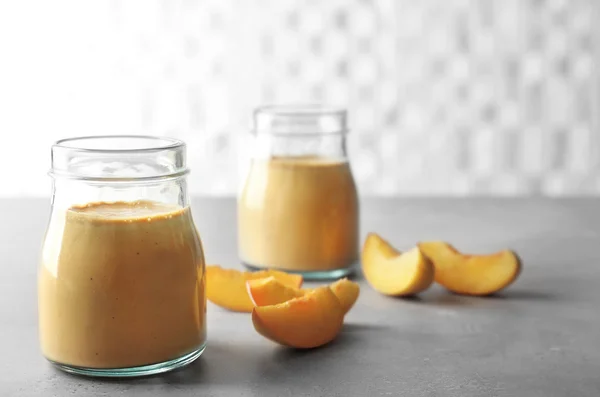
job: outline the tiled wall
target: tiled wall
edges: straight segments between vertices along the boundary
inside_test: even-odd
[[[62,42],[53,41],[65,63],[58,88],[72,91],[47,106],[60,106],[69,122],[59,117],[47,129],[31,177],[36,179],[48,164],[47,153],[49,138],[92,133],[127,132],[169,135],[185,139],[189,145],[194,194],[234,194],[237,188],[238,152],[245,150],[239,139],[248,128],[252,108],[260,104],[320,101],[348,107],[353,130],[350,137],[351,158],[362,193],[375,195],[454,194],[530,195],[595,194],[600,192],[600,138],[598,114],[600,84],[598,19],[600,4],[597,0],[168,0],[123,1],[113,0],[92,10],[80,4],[75,8],[76,21],[55,10],[54,21],[65,30]],[[30,193],[47,193],[42,186],[19,188]],[[78,3],[57,0],[63,11]]]

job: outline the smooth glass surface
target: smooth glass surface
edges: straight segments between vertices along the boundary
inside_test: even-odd
[[[185,366],[196,360],[203,352],[206,346],[202,345],[199,349],[176,359],[154,364],[137,367],[106,369],[97,369],[65,365],[57,362],[49,361],[53,364],[64,371],[72,374],[99,377],[117,377],[121,378],[128,377],[135,377],[155,375],[171,371]]]
[[[183,142],[175,139],[149,136],[101,136],[99,137],[83,137],[60,140],[53,145],[51,152],[51,175],[92,181],[115,182],[120,181],[135,182],[139,183],[147,180],[174,177],[187,173],[186,162],[186,147]]]
[[[54,186],[52,211],[44,242],[38,276],[38,294],[40,342],[44,356],[63,369],[82,374],[106,376],[136,376],[164,371],[190,362],[199,355],[206,341],[205,263],[201,241],[193,221],[187,194],[185,156],[185,145],[179,141],[148,137],[77,138],[59,142],[52,149]]]
[[[297,107],[270,107],[258,109],[255,113],[255,147],[238,201],[239,254],[242,262],[252,268],[271,268],[300,273],[308,279],[338,278],[351,272],[358,259],[359,205],[356,187],[346,152],[346,111],[317,105]]]
[[[289,105],[287,106],[267,106],[256,109],[254,113],[254,132],[258,134],[263,133],[274,135],[282,134],[287,136],[296,135],[309,135],[314,134],[318,135],[347,133],[347,114],[344,109],[321,105]]]
[[[289,273],[302,275],[304,279],[309,280],[317,281],[322,280],[328,280],[337,279],[349,276],[353,274],[357,270],[358,263],[357,263],[341,269],[318,271],[298,271],[276,268],[273,269],[283,271]],[[247,263],[243,263],[243,265],[250,270],[255,271],[263,270],[263,267],[257,267]]]

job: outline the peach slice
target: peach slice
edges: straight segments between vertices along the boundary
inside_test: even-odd
[[[273,270],[268,270],[253,272],[245,272],[232,269],[224,269],[217,265],[206,266],[206,287],[207,299],[219,306],[233,311],[244,312],[251,312],[254,306],[248,294],[246,287],[246,281],[250,280],[273,277],[283,284],[294,288],[298,288],[302,285],[303,279],[301,275],[295,275]]]
[[[279,304],[295,298],[303,296],[313,290],[311,289],[299,289],[290,287],[283,284],[273,277],[263,279],[251,280],[246,281],[248,293],[255,306],[263,306]],[[358,284],[345,278],[337,281],[329,285],[333,293],[340,302],[345,314],[351,309],[359,296],[360,288]]]
[[[393,296],[404,296],[417,294],[428,288],[434,280],[434,267],[430,260],[416,247],[404,253],[399,252],[380,236],[371,232],[367,237],[362,252],[362,268],[364,276],[371,286],[381,293]]]
[[[431,259],[435,267],[435,281],[451,291],[460,294],[481,296],[492,294],[506,287],[516,280],[522,268],[521,260],[514,252],[507,250],[488,255],[470,255],[462,254],[449,244],[441,241],[422,242],[418,245],[425,255]]]
[[[297,348],[315,348],[330,342],[339,334],[343,324],[344,313],[339,301],[329,287],[320,287],[306,293],[304,296],[292,299],[281,304],[255,307],[252,312],[252,318],[253,324],[258,333],[275,342],[287,346]]]
[[[304,291],[296,288],[289,287],[279,281],[274,277],[269,277],[267,278],[251,280],[246,281],[247,290],[250,297],[255,306],[266,306],[279,304],[298,297],[304,296]]]
[[[346,278],[343,278],[333,283],[329,286],[339,301],[345,314],[352,308],[359,296],[360,292],[360,287],[358,283],[351,281]]]

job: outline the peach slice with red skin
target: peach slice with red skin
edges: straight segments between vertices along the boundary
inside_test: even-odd
[[[304,296],[298,297],[276,305],[260,306],[253,307],[252,316],[253,324],[258,333],[275,342],[285,346],[305,349],[319,347],[332,341],[339,333],[343,324],[344,313],[339,301],[329,287],[320,287],[307,292]]]
[[[383,294],[394,296],[404,296],[417,294],[428,288],[434,280],[434,267],[430,260],[416,247],[404,253],[397,250],[385,240],[375,233],[369,233],[363,247],[361,258],[363,273],[367,281],[374,289]]]
[[[424,254],[431,259],[435,267],[435,281],[451,291],[459,294],[481,296],[489,295],[499,291],[514,282],[520,274],[522,267],[522,263],[516,252],[505,250],[489,255],[467,255],[461,253],[448,243],[440,241],[418,243],[419,247]]]
[[[232,311],[245,312],[251,312],[254,306],[248,294],[245,281],[273,277],[284,285],[295,288],[299,288],[302,284],[303,280],[302,276],[273,270],[268,270],[253,272],[245,272],[232,269],[224,269],[217,265],[206,266],[206,287],[207,299],[217,305]]]

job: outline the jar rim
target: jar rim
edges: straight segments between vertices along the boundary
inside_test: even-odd
[[[288,105],[268,105],[260,106],[255,109],[255,114],[260,113],[270,113],[284,116],[313,117],[319,115],[338,115],[346,118],[347,110],[344,108],[330,105],[318,104],[290,104]]]
[[[186,165],[186,144],[182,141],[174,138],[143,135],[98,135],[67,138],[56,141],[51,147],[51,165],[50,176],[71,179],[102,182],[138,182],[176,178],[186,175],[189,171]]]
[[[145,135],[98,135],[96,136],[83,136],[60,139],[53,144],[53,148],[67,149],[68,150],[95,153],[121,153],[125,154],[129,153],[154,152],[185,147],[185,142],[174,138]],[[153,142],[164,142],[165,144],[161,145],[119,148],[109,148],[87,147],[75,145],[71,145],[68,143],[98,141],[120,140],[125,139]]]
[[[254,111],[254,120],[253,133],[266,133],[271,135],[292,136],[308,136],[336,134],[336,135],[348,133],[347,120],[347,111],[345,108],[324,104],[312,104],[307,104],[266,105],[258,107]]]

